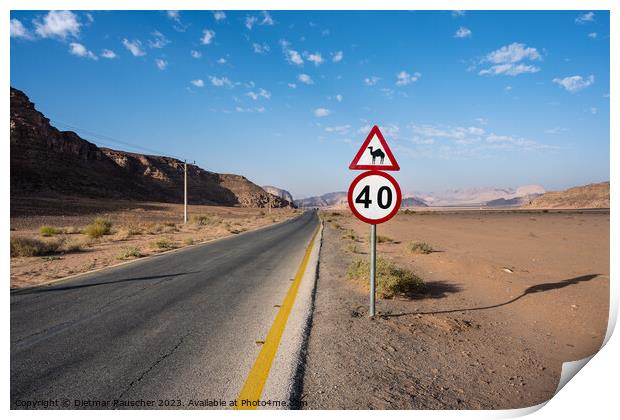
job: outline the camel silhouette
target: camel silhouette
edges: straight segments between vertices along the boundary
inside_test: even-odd
[[[381,149],[377,149],[373,151],[373,147],[369,145],[368,149],[369,149],[372,156],[372,164],[375,164],[375,161],[378,156],[380,159],[380,164],[383,164],[384,162],[385,154]]]

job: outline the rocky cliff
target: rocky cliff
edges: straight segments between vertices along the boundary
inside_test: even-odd
[[[581,209],[594,208],[610,208],[610,181],[575,187],[562,191],[548,192],[533,200],[523,207],[530,208],[556,208],[573,209],[577,208]]]
[[[101,148],[70,131],[61,131],[50,125],[49,119],[39,112],[25,94],[11,87],[10,100],[10,170],[11,196],[46,195],[53,196],[58,194],[94,198],[112,198],[130,200],[171,202],[183,202],[183,162],[175,158],[139,154]],[[270,202],[273,207],[285,207],[293,204],[288,201],[269,193],[240,175],[214,173],[193,165],[188,165],[189,204],[204,204],[251,207],[265,207]]]

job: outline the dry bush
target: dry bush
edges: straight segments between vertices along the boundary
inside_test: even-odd
[[[408,245],[408,248],[411,252],[419,254],[429,254],[435,251],[434,250],[428,243],[417,241],[414,242],[410,242]]]
[[[393,262],[380,257],[378,257],[376,263],[376,289],[380,296],[384,298],[391,298],[397,295],[412,297],[424,294],[427,290],[425,283],[410,270],[396,266]],[[370,273],[370,262],[366,259],[355,258],[348,267],[347,276],[351,279],[368,285]]]
[[[342,239],[349,239],[355,241],[357,241],[358,237],[354,230],[352,229],[346,229],[342,236]]]
[[[378,243],[393,243],[394,241],[393,239],[387,236],[379,235],[377,235],[377,239],[376,237]]]
[[[46,237],[50,237],[59,234],[63,232],[62,229],[52,226],[48,225],[44,225],[39,228],[39,232],[42,236]]]
[[[122,260],[124,260],[132,258],[139,258],[143,256],[139,248],[135,247],[123,247],[125,248],[121,248],[120,252],[117,254],[116,258]]]
[[[109,219],[101,218],[96,218],[93,223],[89,225],[84,229],[84,233],[89,237],[94,239],[99,238],[105,235],[109,235],[111,233],[112,223]]]
[[[190,218],[190,223],[202,226],[213,225],[219,224],[222,221],[218,218],[213,216],[205,215],[192,215]]]
[[[167,237],[161,237],[151,243],[152,246],[158,249],[160,249],[165,250],[174,248],[174,245],[171,239]]]
[[[65,241],[61,237],[50,241],[45,241],[33,238],[12,235],[10,239],[10,253],[11,257],[27,257],[47,255],[58,251]]]

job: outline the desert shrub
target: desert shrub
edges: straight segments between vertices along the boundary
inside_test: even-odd
[[[386,236],[381,235],[377,235],[377,242],[380,243],[392,243],[395,241],[391,238]]]
[[[339,217],[340,215],[340,213],[336,212],[331,212],[331,216],[335,217]]]
[[[416,241],[408,243],[408,247],[409,251],[419,254],[429,254],[433,252],[434,252],[433,248],[428,244],[424,242]]]
[[[176,223],[172,222],[164,222],[164,225],[168,227],[175,227],[176,229]]]
[[[190,223],[191,223],[202,226],[218,224],[220,220],[212,216],[206,215],[192,215],[190,219]]]
[[[138,258],[142,257],[142,254],[139,248],[135,247],[124,247],[123,249],[122,247],[120,251],[115,258],[123,260],[128,259],[133,257]]]
[[[44,225],[39,228],[39,232],[42,236],[47,237],[53,236],[62,233],[62,230],[56,227],[48,225]]]
[[[62,249],[63,252],[78,252],[82,250],[82,248],[85,244],[84,242],[77,240],[70,240],[72,241],[67,241],[63,244]]]
[[[11,257],[26,257],[47,255],[58,251],[61,246],[63,245],[64,241],[63,239],[55,239],[51,241],[45,241],[34,238],[31,238],[19,236],[11,236],[10,241],[10,253]]]
[[[415,211],[410,209],[406,209],[402,211],[402,213],[408,215],[415,214]]]
[[[112,223],[109,219],[101,218],[96,218],[93,223],[89,225],[84,229],[84,233],[89,237],[94,239],[99,238],[105,235],[109,235],[111,233]]]
[[[426,293],[426,284],[410,270],[396,266],[393,262],[380,257],[378,257],[376,263],[376,288],[379,295],[384,298],[391,298],[397,295],[401,295],[410,297]],[[348,267],[347,275],[349,279],[368,284],[370,273],[370,262],[366,259],[355,258]]]
[[[353,229],[348,229],[343,233],[342,238],[343,239],[357,240],[358,237]]]
[[[153,246],[159,249],[171,249],[174,247],[172,242],[170,238],[165,237],[161,237],[154,241],[152,243]]]
[[[187,238],[182,242],[186,245],[193,245],[195,243],[194,239],[190,238]]]

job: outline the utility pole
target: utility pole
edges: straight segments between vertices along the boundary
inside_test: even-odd
[[[184,224],[187,224],[188,220],[188,209],[187,188],[187,162],[185,159],[184,164]]]

